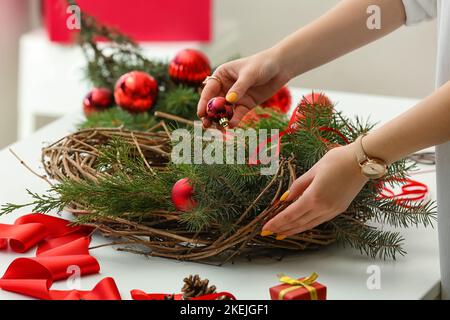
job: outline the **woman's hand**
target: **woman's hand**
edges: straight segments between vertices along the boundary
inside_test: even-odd
[[[205,118],[207,104],[210,99],[217,96],[225,96],[228,101],[237,105],[234,111],[234,115],[230,122],[231,127],[237,126],[244,115],[251,109],[258,104],[268,99],[288,81],[289,77],[288,73],[282,70],[278,61],[277,55],[274,51],[268,50],[252,56],[240,59],[226,63],[217,68],[213,75],[220,79],[221,84],[215,80],[209,80],[203,90],[198,105],[197,115],[202,119],[204,127],[211,127],[211,122]]]
[[[287,198],[283,194],[282,200],[291,201],[296,200],[263,226],[262,236],[277,234],[277,240],[281,240],[288,236],[300,233],[313,228],[333,218],[347,209],[352,201],[369,179],[361,174],[359,166],[357,162],[353,144],[335,148],[326,153],[324,157],[318,162],[311,169],[296,180],[290,188]]]

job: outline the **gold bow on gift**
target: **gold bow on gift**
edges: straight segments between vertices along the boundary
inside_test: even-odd
[[[278,300],[282,300],[287,293],[303,287],[310,293],[311,300],[318,300],[317,291],[312,285],[318,277],[317,273],[313,272],[310,276],[300,279],[295,279],[287,276],[283,274],[278,275],[280,282],[291,285],[291,286],[285,289],[281,290],[278,296]]]

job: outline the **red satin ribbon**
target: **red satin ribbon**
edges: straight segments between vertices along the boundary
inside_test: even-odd
[[[253,165],[260,164],[259,155],[262,149],[264,148],[275,139],[277,139],[277,143],[275,156],[279,155],[281,147],[281,141],[282,137],[286,134],[290,134],[297,130],[296,122],[297,118],[297,113],[299,106],[297,106],[294,110],[288,123],[287,128],[278,134],[275,134],[259,144],[255,150],[250,154],[248,164]]]
[[[392,178],[380,182],[381,191],[378,197],[380,199],[391,199],[395,200],[398,204],[408,208],[412,207],[408,203],[420,201],[424,200],[428,192],[428,186],[423,183],[407,178]],[[389,181],[397,182],[402,184],[400,193],[396,193],[385,184]]]
[[[73,265],[79,270],[80,276],[98,273],[100,268],[97,260],[89,254],[90,234],[94,229],[82,226],[71,226],[69,221],[63,219],[42,214],[30,214],[17,219],[13,225],[0,224],[0,249],[5,249],[9,241],[9,247],[15,252],[24,253],[37,245],[36,257],[28,258],[17,258],[9,266],[0,281],[0,288],[40,299],[54,300],[58,299],[90,299],[115,300],[120,299],[120,294],[112,278],[106,278],[97,284],[92,291],[66,290],[50,290],[53,282],[69,278],[72,274],[67,269]]]
[[[172,294],[152,293],[145,293],[144,291],[135,289],[130,292],[133,300],[184,300],[182,294],[176,294],[170,295]],[[221,292],[201,296],[199,297],[191,298],[188,300],[215,300],[222,296],[226,296],[232,300],[236,300],[235,296],[228,292]]]
[[[88,291],[72,290],[66,291],[54,290],[50,290],[50,294],[51,300],[121,300],[121,297],[119,291],[113,278],[109,277],[106,277],[99,282],[93,289]]]
[[[0,224],[0,240],[3,244],[2,249],[6,248],[9,239],[9,245],[12,250],[19,253],[23,253],[39,244],[38,250],[42,252],[41,245],[45,245],[47,240],[54,240],[58,238],[67,236],[66,242],[72,239],[78,238],[88,234],[94,229],[81,226],[69,226],[70,222],[64,219],[63,219],[42,214],[28,214],[17,219],[13,225]],[[63,244],[60,239],[60,245]]]
[[[272,140],[277,139],[277,144],[275,152],[275,156],[278,156],[280,152],[281,144],[281,138],[290,130],[285,130],[280,133],[275,134],[260,143],[259,144],[255,150],[250,154],[248,164],[251,165],[261,164],[260,158],[259,155],[262,149],[263,150],[270,142],[271,144]]]

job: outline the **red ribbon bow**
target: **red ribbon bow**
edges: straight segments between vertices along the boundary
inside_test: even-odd
[[[8,245],[15,252],[24,253],[37,245],[36,257],[28,258],[17,258],[9,266],[0,281],[0,288],[10,291],[41,299],[53,300],[94,299],[120,299],[120,294],[112,278],[106,278],[101,281],[90,291],[68,290],[49,290],[54,281],[66,279],[70,277],[69,267],[74,266],[78,268],[80,276],[98,273],[100,268],[97,260],[89,254],[90,234],[94,229],[81,226],[71,226],[69,221],[63,219],[42,214],[30,214],[17,219],[13,225],[0,224],[0,249],[6,249]]]

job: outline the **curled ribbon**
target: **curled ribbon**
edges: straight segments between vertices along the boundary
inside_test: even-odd
[[[421,201],[425,199],[425,198],[428,193],[428,187],[426,184],[407,178],[390,178],[380,182],[381,191],[377,199],[392,199],[396,201],[400,205],[407,208],[411,207],[408,203]],[[389,181],[397,182],[402,184],[400,193],[396,193],[385,184]]]
[[[278,300],[283,300],[287,293],[298,289],[304,287],[310,294],[311,300],[318,300],[317,290],[312,285],[316,281],[318,277],[317,273],[313,272],[311,275],[305,278],[297,279],[292,278],[281,273],[278,277],[280,282],[290,285],[288,288],[281,290],[278,296]]]

